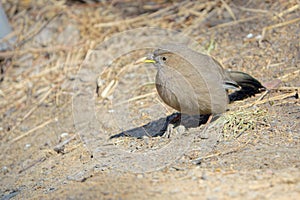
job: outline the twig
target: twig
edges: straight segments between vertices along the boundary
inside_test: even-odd
[[[287,80],[289,77],[295,75],[293,76],[298,76],[300,74],[300,70],[296,70],[296,71],[291,72],[280,77],[277,78],[280,79],[282,81],[287,81]]]
[[[37,126],[21,135],[17,137],[10,141],[11,144],[17,141],[30,134],[44,127],[49,124],[54,120],[52,119],[50,119],[45,122]]]
[[[270,12],[269,10],[256,9],[243,7],[237,7],[240,9],[244,11],[252,12],[257,13],[261,13],[266,14]]]
[[[26,36],[24,37],[27,38],[22,40],[24,41],[20,41],[18,45],[17,43],[17,47],[19,47],[23,45],[30,40],[35,36],[41,32],[45,27],[57,17],[62,15],[64,13],[60,12],[62,13],[59,13],[55,15],[52,17],[38,28],[38,30],[34,32],[33,31]]]
[[[271,90],[267,90],[255,101],[257,102],[261,101],[270,91]]]
[[[272,90],[277,91],[299,91],[300,93],[300,87],[281,87],[272,89],[270,90],[274,91]]]
[[[55,152],[56,151],[58,153],[62,153],[64,150],[65,145],[72,141],[72,140],[76,138],[77,135],[75,133],[74,135],[62,142],[57,145],[53,148]]]
[[[267,99],[260,101],[256,101],[253,103],[247,104],[243,106],[240,107],[244,108],[247,108],[252,106],[257,105],[263,104],[268,102],[280,100],[291,97],[295,97],[295,92],[291,92],[293,93],[284,94],[280,95]]]
[[[223,28],[223,27],[236,25],[240,23],[251,21],[255,19],[260,18],[260,16],[253,16],[255,17],[251,17],[243,19],[238,20],[231,22],[220,24],[216,26],[209,28],[211,30],[219,28]]]
[[[283,100],[285,101],[281,101],[277,103],[272,105],[273,106],[277,106],[285,104],[290,104],[288,103],[292,104],[290,103],[295,104],[295,103],[299,104],[299,101],[296,100],[292,102],[289,100]]]
[[[10,51],[0,52],[0,58],[7,58],[11,57],[15,55],[17,56],[29,53],[42,53],[49,52],[64,51],[68,51],[72,50],[73,47],[71,46],[52,46],[54,47],[38,48],[30,48],[22,50],[18,50]],[[78,44],[77,44],[73,46],[78,46]]]
[[[115,89],[119,82],[117,79],[112,79],[114,80],[111,80],[109,84],[104,88],[100,95],[103,99],[108,97],[109,95],[113,93],[114,89]]]
[[[225,8],[233,19],[235,22],[236,20],[236,18],[234,13],[228,4],[223,0],[221,0],[222,3]]]
[[[125,24],[130,24],[138,21],[147,19],[147,15],[144,14],[134,18],[132,18],[121,20],[115,20],[111,22],[100,23],[93,26],[96,28],[105,28],[115,26],[120,26],[120,24],[124,25]]]
[[[46,159],[46,157],[43,157],[35,161],[31,164],[23,169],[22,169],[18,172],[19,174],[29,169],[38,163],[44,162]]]
[[[152,96],[156,94],[156,92],[152,92],[150,93],[149,93],[142,95],[137,96],[132,98],[125,101],[120,102],[116,104],[113,105],[118,106],[119,106],[125,103],[131,102],[134,101],[145,98],[149,96]]]
[[[39,104],[36,104],[33,108],[29,110],[30,111],[26,113],[28,114],[25,114],[25,116],[10,130],[12,131],[17,127],[26,119],[40,106],[51,93],[52,92],[54,88],[50,88],[38,103]]]
[[[266,32],[266,31],[277,28],[289,25],[294,23],[298,23],[296,22],[300,21],[300,18],[296,18],[294,19],[280,23],[268,26],[263,28],[262,34],[260,35],[262,35],[259,41],[260,45],[261,43],[264,39]]]
[[[213,154],[208,155],[204,157],[197,158],[191,161],[194,162],[196,161],[197,162],[200,160],[211,158],[219,156],[227,155],[233,153],[237,152],[248,145],[251,140],[249,139],[245,144],[241,146],[231,150],[223,152],[220,152]]]
[[[286,10],[285,10],[282,12],[273,17],[273,19],[280,18],[281,18],[285,15],[296,10],[300,8],[300,4],[296,4],[296,5],[291,7]]]

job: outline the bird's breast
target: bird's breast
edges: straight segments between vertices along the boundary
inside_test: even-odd
[[[222,98],[216,99],[215,94],[212,94],[219,92],[217,87],[212,90],[207,84],[208,84],[201,74],[190,72],[182,72],[176,71],[172,69],[160,69],[156,76],[156,87],[159,95],[164,102],[171,107],[183,113],[188,114],[200,114],[221,113],[226,110],[227,103],[227,99]],[[220,89],[224,90],[220,84]],[[218,94],[222,95],[222,91]]]

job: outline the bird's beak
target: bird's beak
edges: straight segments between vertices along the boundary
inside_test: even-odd
[[[143,57],[141,58],[136,61],[135,60],[135,64],[150,63],[156,63],[156,61],[149,57]]]
[[[156,63],[156,61],[152,59],[147,58],[143,61],[146,63]]]

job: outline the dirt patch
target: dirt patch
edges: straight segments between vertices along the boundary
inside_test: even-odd
[[[300,51],[300,9],[298,1],[239,1],[156,1],[140,3],[125,1],[83,3],[79,1],[56,2],[42,1],[13,1],[3,1],[3,5],[14,31],[8,38],[17,38],[13,48],[1,53],[0,112],[1,170],[0,193],[2,199],[66,199],[89,199],[93,198],[108,199],[217,199],[298,199],[300,192],[300,144],[299,100],[297,96],[300,85],[299,71]],[[207,132],[202,136],[204,126],[183,130],[177,126],[169,137],[145,138],[140,139],[130,138],[106,139],[119,132],[139,126],[168,115],[175,111],[163,104],[157,95],[153,83],[155,70],[137,62],[141,57],[150,52],[150,48],[125,53],[106,65],[97,62],[92,65],[86,65],[87,57],[100,50],[106,60],[121,48],[135,45],[135,40],[123,45],[125,40],[118,40],[115,34],[150,26],[166,30],[178,31],[198,42],[198,48],[214,56],[228,68],[249,73],[263,83],[269,83],[277,80],[280,84],[269,91],[230,105],[230,110],[210,125]],[[96,123],[88,125],[96,132],[87,132],[79,118],[74,118],[74,113],[79,112],[74,105],[74,98],[78,93],[77,80],[87,83],[86,88],[94,88],[91,104],[83,104],[93,112],[83,117],[88,118],[95,115]],[[97,69],[103,69],[94,80],[86,80],[81,75],[83,66],[93,66]],[[141,165],[149,170],[134,172]],[[118,154],[109,150],[116,148],[123,150]],[[174,148],[162,148],[172,143]],[[110,40],[108,47],[102,44]]]

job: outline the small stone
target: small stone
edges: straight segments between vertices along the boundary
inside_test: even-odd
[[[257,39],[261,39],[262,37],[262,35],[258,35],[254,38]]]
[[[66,132],[63,133],[59,136],[62,138],[69,136],[67,135],[70,135]]]
[[[143,174],[139,174],[138,173],[137,178],[140,179],[144,178]]]
[[[2,172],[4,175],[8,173],[9,171],[8,167],[4,166],[2,168]]]
[[[145,144],[148,145],[150,141],[149,142],[149,137],[147,136],[143,136],[142,139],[143,139]]]
[[[250,33],[246,36],[248,39],[253,38],[253,34],[251,33]]]
[[[27,143],[29,144],[26,144],[24,148],[25,150],[31,147],[31,144]]]
[[[183,134],[186,130],[186,128],[182,125],[181,125],[176,128],[177,130],[178,135],[179,134]]]

